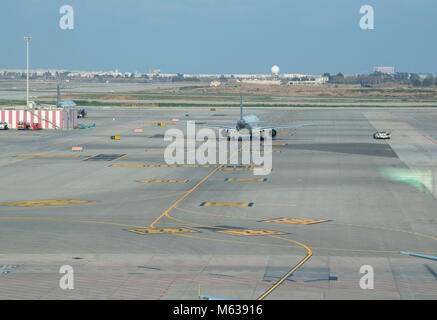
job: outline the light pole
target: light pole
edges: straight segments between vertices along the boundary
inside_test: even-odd
[[[30,106],[29,105],[29,43],[31,39],[31,37],[24,37],[24,39],[27,43],[27,82],[26,99],[26,107]]]

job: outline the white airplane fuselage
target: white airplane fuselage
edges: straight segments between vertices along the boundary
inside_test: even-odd
[[[238,120],[236,126],[236,130],[239,131],[246,129],[250,131],[250,133],[252,129],[256,127],[258,127],[260,121],[258,117],[255,115],[247,115]]]

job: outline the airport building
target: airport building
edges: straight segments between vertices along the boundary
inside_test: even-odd
[[[6,122],[11,129],[17,129],[17,122],[25,122],[30,124],[39,123],[41,124],[41,129],[72,129],[77,127],[77,110],[72,108],[60,108],[52,107],[31,109],[29,108],[20,108],[6,107],[4,108],[0,108],[0,121]]]
[[[390,67],[378,66],[379,67],[374,67],[374,72],[380,72],[386,74],[393,74],[395,73],[395,69],[394,67]]]

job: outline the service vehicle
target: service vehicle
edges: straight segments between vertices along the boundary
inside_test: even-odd
[[[30,124],[26,122],[21,121],[17,123],[17,129],[20,130],[28,130],[30,128]]]
[[[77,118],[85,118],[87,114],[86,110],[85,109],[81,109],[79,110],[78,111]]]
[[[382,131],[378,131],[373,134],[373,138],[376,139],[389,139],[391,138],[391,134],[390,132]]]
[[[32,125],[30,127],[31,130],[38,130],[42,129],[41,123],[32,123]]]
[[[6,130],[8,129],[8,125],[7,123],[2,121],[1,123],[0,121],[0,130]]]

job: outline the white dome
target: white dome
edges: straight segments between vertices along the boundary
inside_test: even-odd
[[[276,65],[275,65],[271,68],[271,72],[276,75],[279,74],[279,70],[280,70],[278,66]]]

